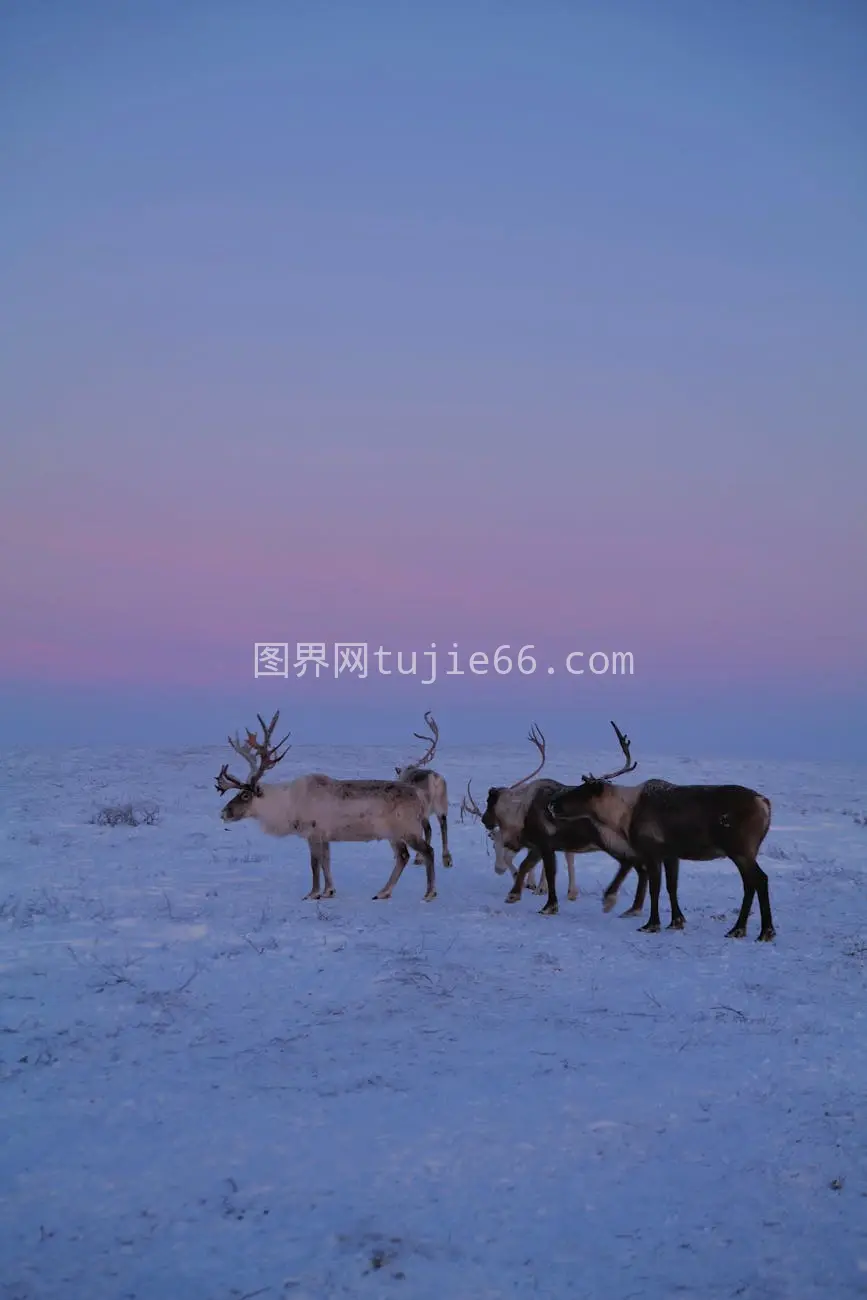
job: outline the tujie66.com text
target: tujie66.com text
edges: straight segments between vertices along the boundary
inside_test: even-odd
[[[427,650],[396,650],[380,646],[373,650],[365,642],[341,642],[333,643],[301,642],[295,643],[261,642],[254,645],[254,676],[259,677],[306,677],[310,678],[352,676],[362,681],[370,676],[418,676],[424,685],[437,681],[439,654],[446,663],[441,677],[500,675],[506,676],[515,672],[528,676],[540,671],[550,675],[564,671],[571,675],[617,676],[634,675],[634,657],[631,651],[571,651],[564,657],[540,656],[532,643],[514,649],[508,644],[499,645],[492,651],[460,652],[458,643],[453,642],[451,649],[439,651],[434,641]]]

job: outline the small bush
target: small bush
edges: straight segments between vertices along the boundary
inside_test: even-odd
[[[103,826],[124,826],[137,827],[141,825],[155,825],[159,819],[159,811],[157,807],[143,806],[137,806],[131,803],[120,805],[103,807],[91,819],[92,824]]]

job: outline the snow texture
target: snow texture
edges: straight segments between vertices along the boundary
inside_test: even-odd
[[[756,903],[747,940],[725,939],[742,897],[732,863],[683,864],[680,884],[686,931],[638,934],[639,920],[621,918],[635,888],[631,875],[612,914],[603,914],[600,896],[616,865],[600,853],[577,859],[580,899],[568,903],[561,859],[560,915],[542,918],[535,894],[510,907],[483,830],[456,815],[469,776],[477,798],[533,767],[528,749],[440,749],[435,766],[450,781],[452,870],[443,870],[434,822],[439,898],[424,905],[424,869],[409,864],[390,902],[371,900],[392,869],[387,843],[333,848],[336,900],[303,903],[311,879],[304,841],[267,839],[253,823],[223,827],[213,781],[227,751],[7,753],[0,762],[0,1297],[4,1300],[326,1300],[332,1297],[491,1300],[498,1297],[793,1300],[867,1296],[867,936],[865,771],[852,768],[645,759],[629,780],[740,781],[770,795],[774,821],[764,851],[778,940],[759,945]],[[387,777],[408,755],[389,748],[295,748],[280,772]],[[550,760],[546,774],[569,780],[612,757],[576,752]],[[127,804],[147,815],[132,826],[100,812]]]

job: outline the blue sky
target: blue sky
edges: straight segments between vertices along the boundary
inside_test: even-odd
[[[254,640],[358,639],[422,650],[432,639],[482,649],[532,642],[559,663],[568,647],[633,649],[636,682],[595,684],[592,700],[564,678],[463,685],[440,703],[464,723],[526,734],[528,711],[564,717],[618,700],[660,739],[702,751],[865,756],[867,376],[867,157],[864,150],[866,13],[860,4],[613,3],[600,4],[96,4],[8,7],[0,20],[0,152],[8,196],[0,212],[5,304],[0,381],[2,423],[0,721],[8,739],[204,738],[240,724],[222,706],[261,698],[249,672]],[[289,697],[325,738],[368,733],[369,719],[401,736],[427,694],[379,680],[364,705],[349,692]]]

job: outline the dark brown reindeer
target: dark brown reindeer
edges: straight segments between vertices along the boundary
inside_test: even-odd
[[[648,877],[641,859],[631,851],[621,854],[614,853],[606,846],[594,822],[588,817],[571,818],[567,823],[559,819],[555,827],[549,824],[548,810],[557,800],[570,794],[576,787],[550,782],[558,787],[552,792],[539,784],[523,808],[520,829],[514,833],[514,839],[529,850],[516,873],[512,888],[506,898],[507,903],[519,902],[527,874],[541,860],[543,864],[547,888],[547,901],[539,911],[544,915],[558,914],[559,906],[556,891],[556,854],[559,850],[568,856],[579,853],[606,852],[620,863],[618,871],[603,893],[603,909],[607,912],[614,907],[619,890],[630,871],[634,869],[638,877],[636,892],[632,905],[621,915],[636,916],[642,913],[647,891]],[[599,778],[584,777],[583,781],[606,782],[635,768],[638,762],[631,760],[629,739],[612,723],[626,761],[620,768]],[[491,795],[496,795],[496,789],[489,792],[489,802],[485,816],[491,813]]]
[[[518,874],[513,864],[514,855],[523,847],[520,836],[526,809],[535,793],[543,791],[551,795],[568,787],[561,782],[546,778],[535,779],[546,763],[546,741],[540,729],[534,723],[527,738],[540,754],[540,762],[531,772],[506,787],[489,788],[485,812],[480,809],[471,793],[471,781],[467,785],[467,793],[461,803],[461,815],[467,814],[481,821],[495,849],[494,871],[499,876],[510,870],[514,880]],[[571,902],[578,898],[578,892],[574,870],[574,854],[570,852],[566,856],[569,885],[568,897]],[[544,892],[544,882],[537,889],[534,878],[536,867],[542,859],[537,853],[531,863],[527,863],[527,887],[533,892]]]
[[[744,938],[754,898],[758,894],[761,922],[758,941],[771,942],[776,936],[769,899],[768,878],[756,859],[771,825],[771,804],[767,797],[752,789],[738,784],[706,785],[680,785],[652,780],[633,787],[615,787],[608,778],[587,777],[580,785],[554,795],[544,808],[535,805],[533,831],[538,837],[549,882],[549,905],[554,895],[555,847],[572,835],[596,835],[601,848],[623,864],[639,861],[647,872],[651,901],[649,921],[639,929],[656,934],[661,928],[659,909],[661,871],[664,864],[671,909],[670,928],[681,928],[686,923],[677,898],[679,861],[705,862],[729,858],[739,870],[744,890],[739,916],[725,937]]]

